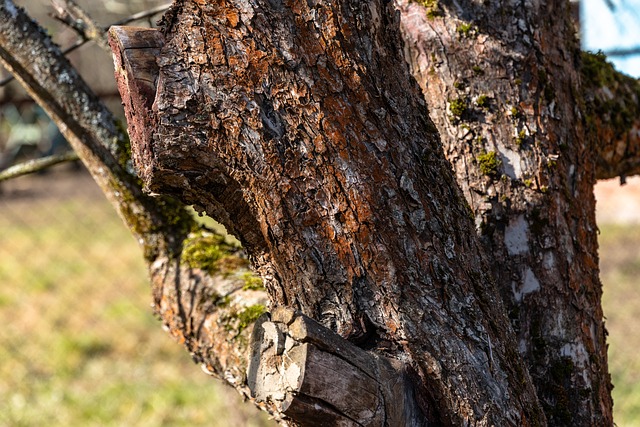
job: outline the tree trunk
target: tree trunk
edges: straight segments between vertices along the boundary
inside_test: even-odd
[[[552,1],[534,3],[525,8],[500,2],[480,6],[463,0],[454,6],[444,3],[429,10],[403,0],[400,7],[407,54],[414,75],[420,84],[443,142],[446,154],[453,166],[464,193],[475,214],[477,229],[486,252],[492,254],[492,269],[517,334],[518,349],[525,358],[550,425],[611,425],[611,385],[608,373],[598,265],[593,187],[597,164],[601,163],[593,134],[588,134],[586,125],[602,116],[586,110],[580,71],[582,64],[568,1]]]
[[[362,348],[403,362],[413,379],[418,402],[426,421],[451,425],[543,425],[544,420],[526,370],[516,350],[512,332],[474,230],[471,212],[457,186],[420,93],[403,60],[397,15],[391,4],[351,2],[332,7],[302,2],[264,4],[239,2],[181,2],[166,19],[166,41],[158,56],[159,74],[153,107],[131,112],[140,122],[157,123],[152,134],[132,142],[142,179],[150,190],[174,195],[219,219],[242,241],[255,267],[264,280],[274,306],[293,306]]]

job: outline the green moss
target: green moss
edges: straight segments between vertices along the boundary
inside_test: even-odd
[[[456,98],[458,99],[449,100],[450,106],[449,104],[449,109],[453,116],[458,117],[460,117],[466,112],[467,108],[467,100],[464,98]]]
[[[132,194],[131,188],[140,187],[139,178],[127,175],[110,181],[110,186],[114,189],[113,193],[119,200],[120,214],[128,228],[142,243],[145,260],[152,261],[160,252],[165,251],[171,256],[176,256],[182,251],[182,241],[190,232],[198,227],[193,218],[181,203],[167,196],[151,197],[144,195],[136,196]],[[122,183],[128,181],[128,185]]]
[[[526,141],[527,135],[525,130],[523,128],[518,134],[515,139],[515,142],[518,147],[521,147],[524,143]]]
[[[488,151],[490,152],[485,152],[479,155],[477,159],[481,171],[484,175],[493,176],[499,174],[499,168],[501,164],[501,160],[498,158],[498,154],[494,151]]]
[[[468,23],[463,23],[458,26],[456,32],[462,37],[467,37],[471,35],[472,29],[472,25]]]
[[[465,81],[457,80],[458,81],[454,82],[454,88],[461,91],[465,89],[466,85],[464,82]]]
[[[227,296],[220,297],[216,296],[216,305],[220,307],[227,307],[230,305],[231,301],[232,300],[230,295],[225,295]]]
[[[479,76],[484,74],[484,70],[479,66],[478,65],[474,65],[472,68],[472,70],[474,73],[474,74]]]
[[[640,96],[640,82],[637,80],[616,71],[612,65],[606,61],[606,56],[601,52],[594,53],[590,52],[582,52],[581,71],[585,87],[589,93],[596,93],[605,87],[617,95],[610,99],[598,96],[587,99],[587,113],[585,120],[588,130],[592,132],[596,130],[598,123],[602,122],[610,128],[615,130],[615,135],[611,138],[616,139],[624,138],[626,134],[631,128],[636,118],[640,115],[637,100]]]
[[[523,180],[523,184],[528,188],[532,188],[534,183],[534,181],[532,179],[528,178]]]
[[[245,272],[242,277],[244,282],[243,290],[264,290],[264,285],[261,278],[250,272]]]
[[[238,321],[237,329],[239,334],[241,332],[254,322],[263,314],[267,311],[266,306],[261,304],[256,304],[247,307],[237,313],[236,317]]]
[[[488,108],[490,103],[491,99],[489,96],[485,95],[479,95],[476,101],[477,106],[481,108]]]
[[[132,167],[131,161],[132,155],[130,138],[127,132],[126,125],[120,120],[116,120],[115,122],[118,132],[121,137],[116,139],[117,152],[118,156],[118,162],[125,170],[129,171]]]
[[[413,0],[413,2],[418,4],[426,8],[426,15],[429,20],[433,19],[437,17],[443,16],[442,12],[439,7],[437,0]]]
[[[205,231],[201,231],[192,234],[184,241],[181,256],[181,260],[192,268],[199,268],[206,271],[210,274],[220,272],[220,268],[219,261],[230,255],[231,247],[224,242],[224,237],[216,234]]]
[[[226,277],[228,275],[235,272],[239,269],[244,268],[248,268],[250,263],[246,258],[241,257],[234,254],[229,255],[225,255],[218,260],[216,264],[218,269],[219,273]],[[229,246],[230,249],[233,246]]]
[[[581,55],[582,65],[581,69],[583,76],[587,78],[589,82],[594,84],[597,86],[608,86],[614,84],[616,80],[615,76],[616,72],[612,65],[606,60],[606,56],[601,50],[595,53],[591,52],[582,52]]]

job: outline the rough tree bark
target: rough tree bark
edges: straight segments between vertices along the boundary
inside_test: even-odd
[[[242,242],[276,306],[292,306],[363,347],[402,361],[414,379],[419,404],[426,420],[454,425],[486,423],[539,424],[545,422],[526,372],[515,350],[512,333],[480,250],[467,207],[453,179],[418,88],[403,61],[397,18],[391,4],[353,2],[334,8],[297,4],[292,8],[266,5],[202,4],[187,2],[175,6],[167,24],[167,39],[158,56],[159,72],[153,108],[138,103],[129,109],[129,121],[148,130],[132,146],[142,179],[150,190],[171,194],[199,207],[226,225]],[[134,91],[129,82],[124,98]]]
[[[518,349],[525,357],[550,425],[611,425],[611,382],[607,370],[604,322],[600,306],[601,286],[599,279],[593,186],[597,171],[620,174],[634,166],[621,161],[624,156],[633,160],[637,136],[632,136],[620,151],[622,135],[635,135],[629,123],[618,127],[615,137],[605,134],[616,128],[602,125],[608,117],[598,112],[600,83],[581,77],[581,69],[596,74],[607,72],[603,64],[584,68],[568,1],[551,1],[522,4],[458,2],[454,5],[433,3],[429,9],[401,0],[406,47],[414,75],[420,84],[443,141],[447,157],[453,165],[465,195],[475,213],[477,229],[487,253],[492,253],[492,269],[518,336]],[[638,103],[629,95],[611,103],[628,103],[627,110]],[[595,111],[587,109],[587,102],[595,104]],[[617,78],[629,84],[631,79]],[[622,120],[614,116],[611,122]]]
[[[170,198],[148,196],[143,193],[139,179],[132,173],[129,141],[121,126],[85,83],[44,31],[19,8],[8,0],[0,4],[0,60],[56,123],[140,244],[148,266],[155,311],[174,338],[185,346],[205,372],[223,379],[250,400],[250,392],[246,384],[248,341],[253,321],[264,311],[267,299],[258,279],[249,271],[247,258],[235,248],[225,243],[224,238],[197,224],[181,204]],[[260,407],[275,413],[267,404],[259,403]]]
[[[308,425],[611,425],[611,403],[597,269],[597,246],[591,188],[596,178],[637,172],[637,83],[612,71],[600,57],[578,52],[566,3],[552,1],[514,5],[424,1],[394,5],[384,1],[177,1],[165,18],[165,34],[113,31],[116,66],[132,136],[131,152],[147,189],[172,195],[220,220],[242,241],[271,298],[270,312],[251,325],[264,310],[264,294],[245,272],[247,262],[217,236],[198,228],[173,199],[146,197],[129,169],[125,139],[48,40],[9,0],[0,5],[0,57],[59,122],[143,246],[150,269],[156,312],[206,371],[221,377],[285,423]]]

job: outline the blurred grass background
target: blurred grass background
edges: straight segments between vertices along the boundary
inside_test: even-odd
[[[242,403],[235,390],[204,374],[192,361],[183,347],[173,341],[153,316],[150,307],[151,297],[140,249],[85,170],[71,171],[67,164],[45,174],[19,178],[2,184],[0,196],[0,352],[0,426],[265,426],[274,424],[252,406]]]
[[[640,427],[640,295],[639,291],[640,279],[640,224],[600,224],[601,279],[604,287],[603,301],[609,345],[609,368],[613,382],[614,420],[617,425],[623,427]]]

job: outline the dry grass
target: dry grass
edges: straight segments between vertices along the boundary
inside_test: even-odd
[[[235,391],[201,372],[181,346],[171,340],[151,314],[148,284],[139,248],[112,209],[87,176],[77,174],[75,183],[64,190],[52,187],[51,174],[11,184],[0,197],[0,390],[0,426],[110,426],[262,426],[274,425],[250,405],[242,404]]]
[[[640,426],[640,355],[637,351],[640,347],[640,294],[638,289],[640,273],[640,225],[603,225],[601,229],[600,241],[601,253],[601,276],[604,290],[603,303],[609,337],[609,366],[614,386],[613,394],[614,402],[614,419],[619,426]]]

